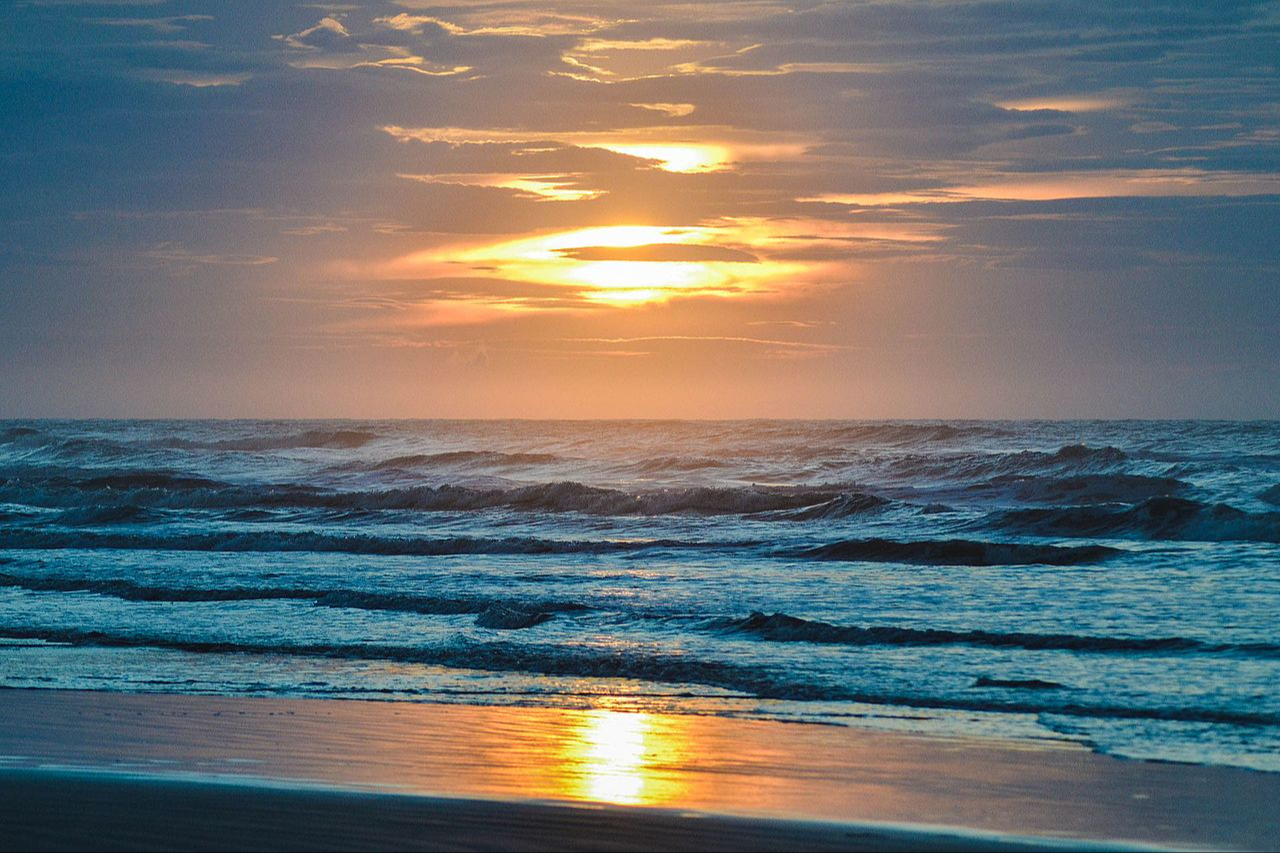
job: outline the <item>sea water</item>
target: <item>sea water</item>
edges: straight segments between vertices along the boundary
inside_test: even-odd
[[[975,736],[1077,741],[1114,755],[1280,770],[1280,422],[454,421],[0,421],[0,686],[530,705],[708,714]]]

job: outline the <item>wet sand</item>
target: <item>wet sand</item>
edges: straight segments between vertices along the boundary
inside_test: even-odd
[[[1280,775],[1229,769],[1115,760],[1060,741],[1037,744],[900,735],[853,728],[634,713],[398,703],[0,690],[0,848],[7,849],[846,849],[1015,849],[1085,841],[1207,848],[1276,849],[1280,842],[1274,803],[1280,802]]]

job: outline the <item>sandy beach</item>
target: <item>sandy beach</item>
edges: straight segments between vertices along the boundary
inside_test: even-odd
[[[1034,744],[901,735],[850,728],[672,715],[400,703],[8,690],[0,692],[3,849],[807,849],[1035,849],[1092,842],[1106,848],[1137,846],[1270,850],[1280,844],[1273,808],[1280,795],[1280,776],[1240,770],[1115,760],[1067,743]]]

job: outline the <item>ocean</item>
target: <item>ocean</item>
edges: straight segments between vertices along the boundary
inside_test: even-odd
[[[963,736],[1080,742],[1109,755],[1280,770],[1280,422],[699,421],[0,421],[0,687],[340,698],[638,710],[770,719]]]

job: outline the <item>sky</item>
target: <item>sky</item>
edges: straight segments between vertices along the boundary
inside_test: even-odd
[[[669,3],[592,0],[302,3],[255,0],[16,0],[0,17],[0,417],[796,417],[911,418],[1280,417],[1280,2],[1191,0],[725,0]]]

